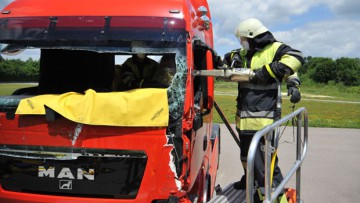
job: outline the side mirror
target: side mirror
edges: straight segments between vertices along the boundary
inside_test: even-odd
[[[10,45],[1,44],[0,50],[1,54],[7,55],[9,56],[13,56],[23,52],[24,51],[26,47],[21,45],[16,45],[8,44]],[[4,47],[2,50],[2,46],[4,45]]]

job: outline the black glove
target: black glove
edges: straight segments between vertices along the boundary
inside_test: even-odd
[[[214,64],[215,68],[221,67],[225,66],[224,65],[223,61],[220,56],[216,56],[214,60]]]
[[[271,78],[270,74],[268,72],[265,67],[262,67],[262,68],[254,70],[254,75],[252,79],[251,80],[252,83],[257,84],[266,84]]]
[[[231,63],[232,67],[237,68],[241,68],[242,66],[242,61],[239,55],[240,54],[234,54],[232,58],[232,59]]]
[[[289,86],[288,84],[288,94],[286,95],[290,96],[291,95],[290,99],[291,103],[295,103],[294,104],[299,102],[301,99],[301,94],[299,89],[298,86]]]
[[[241,58],[238,52],[238,50],[234,50],[230,52],[229,52],[224,55],[224,58],[223,63],[230,67],[232,64],[233,66],[233,67],[237,68],[241,68],[242,64]]]
[[[229,52],[224,55],[223,63],[227,65],[228,66],[232,65],[231,64],[231,62],[230,55],[231,57],[231,52]]]
[[[291,102],[295,104],[296,103],[298,103],[301,99],[301,95],[299,87],[300,86],[300,82],[299,78],[295,77],[291,78],[290,77],[287,81],[288,96],[291,96],[290,99]]]

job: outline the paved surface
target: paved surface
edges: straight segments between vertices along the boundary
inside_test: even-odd
[[[340,203],[352,203],[360,201],[360,129],[345,129],[323,128],[309,128],[309,147],[307,156],[302,166],[301,198],[304,202],[315,203]],[[240,151],[224,124],[221,127],[221,148],[220,165],[217,177],[217,183],[224,187],[230,183],[239,180],[243,174],[243,170],[240,161]],[[284,175],[291,168],[295,160],[295,144],[292,133],[292,127],[286,127],[283,135],[280,141],[280,146],[278,151],[279,159],[279,165]],[[288,184],[287,187],[295,188],[295,174],[292,179]]]

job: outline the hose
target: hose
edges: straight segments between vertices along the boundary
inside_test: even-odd
[[[270,171],[271,169],[270,174],[270,185],[272,185],[274,171],[276,158],[277,154],[277,148],[273,154],[271,162],[271,167]]]

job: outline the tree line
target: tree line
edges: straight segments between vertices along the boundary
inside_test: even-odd
[[[37,82],[39,79],[39,70],[40,64],[38,60],[34,60],[30,58],[25,61],[23,61],[19,59],[5,59],[0,56],[0,82]]]
[[[331,81],[337,83],[341,83],[347,86],[360,86],[360,58],[347,58],[345,57],[334,60],[330,58],[318,57],[313,57],[309,56],[305,58],[305,63],[303,67],[299,69],[299,74],[300,78],[308,78],[312,80],[317,83],[321,83],[326,84]],[[31,58],[25,61],[18,59],[5,59],[0,56],[0,82],[34,82],[38,81],[39,75],[39,60],[34,60]]]
[[[341,83],[346,86],[360,86],[360,58],[347,58],[345,57],[334,60],[330,58],[318,57],[313,57],[309,56],[305,58],[305,63],[303,67],[298,70],[300,78],[309,78],[318,83],[326,84],[330,82]]]

